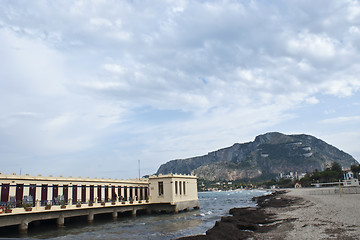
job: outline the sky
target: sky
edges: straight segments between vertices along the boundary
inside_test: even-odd
[[[140,159],[140,175],[155,173],[160,165],[170,160],[199,156],[238,143],[253,141],[257,135],[275,131],[287,134],[310,134],[352,155],[356,160],[360,159],[360,0],[301,0],[297,1],[233,0],[216,1],[198,0],[159,0],[153,1],[127,0],[97,0],[51,1],[1,0],[0,13],[0,172],[48,176],[99,177],[125,179],[138,177]]]

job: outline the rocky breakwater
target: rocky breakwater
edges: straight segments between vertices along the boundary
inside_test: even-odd
[[[295,220],[291,218],[279,220],[275,218],[275,214],[267,213],[265,208],[280,208],[292,205],[298,202],[297,198],[287,198],[280,196],[286,191],[276,191],[271,194],[254,198],[252,200],[257,201],[258,207],[252,208],[234,208],[230,209],[229,214],[232,216],[227,216],[221,217],[221,220],[216,222],[213,228],[206,231],[206,235],[200,235],[178,238],[182,240],[216,240],[220,239],[227,240],[232,240],[247,239],[253,237],[255,233],[264,233],[272,230],[285,221],[290,222]]]

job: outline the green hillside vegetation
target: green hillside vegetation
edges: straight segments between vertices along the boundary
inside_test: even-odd
[[[232,181],[231,182],[225,181],[219,179],[215,181],[211,181],[203,179],[198,179],[198,187],[199,191],[218,190],[232,190],[241,188],[245,189],[262,188],[270,188],[274,186],[278,188],[293,188],[297,181],[301,183],[302,187],[311,187],[311,184],[320,183],[334,182],[338,182],[343,180],[344,173],[340,164],[336,162],[334,162],[331,167],[321,171],[316,170],[312,173],[305,174],[305,177],[298,181],[286,178],[276,180],[274,177],[270,180],[264,181],[263,176],[259,178],[255,179],[244,179]],[[351,169],[355,177],[359,177],[360,169],[360,165],[351,165]],[[271,176],[265,176],[266,178]]]
[[[299,181],[303,187],[307,187],[311,186],[312,183],[319,183],[336,182],[341,181],[343,179],[343,175],[344,173],[340,164],[336,162],[334,162],[331,167],[332,168],[328,168],[323,171],[316,171],[312,174],[308,174],[303,178]]]

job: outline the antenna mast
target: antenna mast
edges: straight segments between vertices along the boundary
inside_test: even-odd
[[[140,178],[140,160],[138,160],[138,168],[139,180]]]

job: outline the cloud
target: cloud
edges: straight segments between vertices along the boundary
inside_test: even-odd
[[[311,97],[305,100],[305,101],[310,104],[315,104],[319,103],[319,100],[315,97]]]
[[[343,116],[334,118],[326,119],[325,119],[320,122],[330,124],[335,123],[333,124],[343,123],[345,124],[347,122],[359,122],[360,120],[360,116],[350,116],[344,117],[346,116]]]
[[[332,39],[325,35],[311,34],[306,32],[297,34],[299,35],[294,39],[290,39],[288,43],[289,52],[297,54],[304,53],[312,57],[323,59],[332,59],[335,55],[335,51],[337,42],[333,39]]]
[[[113,25],[109,20],[102,18],[91,18],[90,20],[90,24],[94,25],[95,26],[100,28],[103,27],[112,27]]]
[[[105,64],[101,67],[103,67],[103,69],[112,73],[119,74],[123,74],[126,70],[121,66],[117,64]]]
[[[358,96],[360,87],[359,68],[360,55],[358,9],[359,1],[327,1],[325,5],[321,2],[207,1],[159,1],[150,3],[129,1],[20,2],[10,1],[0,7],[0,50],[3,56],[0,61],[2,85],[0,92],[3,102],[0,106],[0,140],[8,144],[2,154],[15,160],[30,155],[34,160],[41,156],[56,159],[78,160],[80,164],[101,159],[113,166],[117,161],[129,163],[140,155],[148,169],[153,169],[161,162],[177,157],[189,157],[243,140],[247,141],[267,130],[285,129],[290,132],[314,130],[311,126],[315,123],[320,131],[336,133],[328,125],[338,126],[345,122],[353,122],[359,119],[346,119],[345,107],[332,106],[339,102],[351,105]],[[338,127],[343,132],[350,132],[351,125]],[[351,113],[355,116],[360,115],[355,108]],[[14,149],[22,149],[16,153]]]

